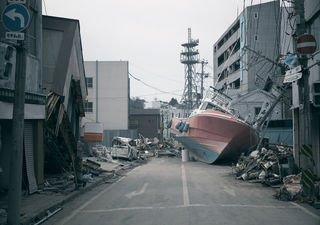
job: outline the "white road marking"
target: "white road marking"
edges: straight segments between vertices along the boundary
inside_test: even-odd
[[[272,206],[258,205],[244,205],[238,204],[240,205],[221,205],[219,206],[226,207],[235,207],[250,208],[275,208],[273,209],[280,208],[296,208],[298,207],[286,206],[274,206],[270,205]]]
[[[319,220],[320,220],[320,217],[311,212],[305,208],[296,203],[292,202],[291,201],[292,204],[299,208],[306,213],[310,215]]]
[[[184,206],[188,206],[190,205],[189,200],[188,191],[187,184],[186,175],[185,171],[184,164],[181,164],[182,166],[181,165],[182,169],[182,176],[183,192]]]
[[[161,209],[172,209],[179,208],[198,207],[237,207],[241,208],[245,207],[256,208],[260,208],[279,209],[296,209],[301,207],[291,206],[271,206],[251,205],[226,205],[218,204],[214,205],[196,204],[190,204],[188,205],[182,205],[163,207],[136,207],[124,208],[108,209],[88,210],[84,210],[80,212],[85,213],[101,213],[117,211],[126,211],[137,210],[141,210],[156,209],[154,210]]]
[[[223,190],[229,194],[235,197],[235,193],[234,189],[230,189],[226,186],[224,186],[222,190]]]
[[[67,223],[67,222],[77,214],[94,201],[102,195],[111,189],[112,187],[126,177],[122,177],[114,183],[109,186],[98,194],[76,209],[68,216],[64,218],[61,222],[60,222],[56,224],[63,225]],[[136,169],[139,168],[137,167],[126,174],[128,175]]]
[[[109,209],[93,210],[84,210],[80,212],[87,213],[97,213],[108,212],[121,211],[136,210],[140,210],[153,209],[153,207],[134,207],[130,208],[123,208]]]
[[[140,195],[144,193],[145,190],[148,185],[148,183],[145,183],[144,185],[139,192],[136,193],[136,191],[130,193],[126,195],[124,195],[130,199],[134,196]]]

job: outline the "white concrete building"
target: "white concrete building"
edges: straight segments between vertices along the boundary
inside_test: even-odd
[[[86,116],[82,120],[82,126],[86,122],[99,122],[104,124],[104,130],[128,130],[129,124],[129,82],[128,73],[129,75],[128,61],[86,61],[85,63],[86,81],[88,93],[87,102],[85,102],[85,112]]]
[[[161,105],[161,102],[157,100],[159,99],[155,98],[154,99],[153,101],[145,102],[145,108],[148,109],[160,109]]]

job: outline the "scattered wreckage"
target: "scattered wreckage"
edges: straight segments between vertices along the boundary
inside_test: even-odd
[[[300,182],[301,178],[301,173],[299,168],[294,162],[293,153],[292,155],[293,150],[292,146],[284,145],[279,144],[268,150],[265,148],[253,151],[246,157],[243,153],[239,158],[235,167],[236,173],[236,179],[240,179],[248,181],[252,183],[260,183],[264,186],[268,187],[279,188],[275,196],[278,199],[284,201],[292,201],[307,202],[311,200],[304,196],[302,185]],[[317,196],[319,192],[319,186],[315,183],[315,192]]]

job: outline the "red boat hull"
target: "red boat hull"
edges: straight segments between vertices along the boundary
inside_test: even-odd
[[[257,131],[240,119],[224,113],[210,109],[208,109],[202,113],[188,118],[182,119],[174,117],[172,120],[171,132],[175,137],[180,142],[188,149],[196,159],[208,163],[212,163],[218,160],[229,160],[233,159],[250,148],[256,146],[259,140],[259,136]],[[180,121],[188,123],[189,127],[185,133],[175,127]]]

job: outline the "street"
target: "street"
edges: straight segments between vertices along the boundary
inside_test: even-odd
[[[181,158],[150,158],[148,163],[135,168],[115,181],[109,181],[84,194],[63,206],[62,210],[43,223],[44,225],[59,224],[77,225],[82,224],[126,224],[130,225],[137,224],[141,225],[146,224],[239,224],[297,224],[320,225],[320,211],[306,204],[279,201],[273,196],[277,190],[265,187],[260,184],[236,180],[231,167],[223,164],[219,165],[210,165],[198,162],[181,163]]]

